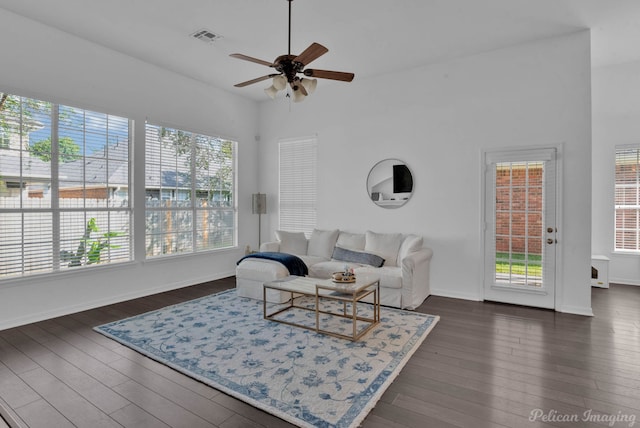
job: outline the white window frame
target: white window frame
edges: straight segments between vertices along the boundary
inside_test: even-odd
[[[279,229],[294,232],[304,232],[308,238],[317,224],[317,201],[318,179],[317,156],[318,144],[316,136],[290,139],[283,139],[279,141]]]
[[[616,146],[615,151],[614,193],[614,252],[619,253],[636,254],[640,255],[640,143],[633,145],[622,145]],[[635,210],[635,218],[636,226],[635,230],[631,229],[630,232],[635,232],[634,243],[631,244],[636,248],[625,248],[625,242],[618,239],[618,233],[625,229],[618,226],[618,212],[624,210]],[[625,156],[625,162],[631,162],[636,165],[635,182],[626,184],[618,183],[619,178],[618,171],[618,164],[623,160],[619,158],[625,153],[630,153]],[[631,189],[632,193],[635,193],[635,203],[630,204],[626,203],[618,204],[618,195],[623,189]]]
[[[237,247],[237,142],[223,137],[207,135],[157,123],[147,122],[145,134],[146,168],[160,168],[160,176],[165,165],[161,148],[154,148],[154,145],[165,144],[156,138],[150,139],[154,132],[147,132],[153,128],[179,132],[189,136],[189,153],[178,157],[173,151],[176,174],[187,162],[190,181],[189,189],[174,187],[164,187],[161,180],[159,184],[148,180],[155,174],[145,172],[145,189],[157,188],[160,196],[158,203],[148,199],[145,208],[145,235],[146,259],[153,259],[178,256]],[[229,191],[230,201],[211,206],[199,206],[198,202],[202,193],[193,177],[197,176],[196,146],[199,138],[231,144],[232,152],[230,163],[231,171],[231,181]],[[176,213],[179,217],[190,218],[191,228],[178,230],[168,230],[159,220],[154,228],[153,233],[149,233],[150,227],[149,219],[157,219],[170,213]],[[198,229],[199,214],[208,213],[206,217],[219,215],[231,220],[232,225],[224,224],[218,229]],[[212,233],[221,233],[224,237],[222,244],[200,245],[206,238],[199,235],[208,235]],[[155,159],[150,156],[150,150],[160,150]],[[165,243],[165,238],[171,240],[170,244]],[[166,204],[170,200],[172,204]],[[185,196],[187,191],[189,196]]]
[[[36,103],[48,107],[50,111],[42,117],[50,120],[48,137],[51,143],[51,154],[47,172],[43,169],[38,180],[48,184],[50,189],[43,203],[37,205],[28,194],[30,176],[25,174],[24,163],[37,161],[28,148],[28,131],[18,131],[19,147],[6,148],[14,152],[9,158],[14,158],[19,168],[22,195],[13,197],[14,204],[9,199],[0,204],[0,214],[11,220],[11,225],[2,225],[13,229],[0,232],[4,236],[11,235],[14,239],[0,240],[0,257],[9,261],[4,267],[0,261],[0,282],[40,275],[68,272],[100,266],[129,262],[133,258],[132,233],[133,213],[131,191],[132,120],[106,113],[93,111],[10,94],[20,100],[20,108],[13,119],[22,130],[23,123],[37,123],[25,114],[24,103]],[[68,191],[69,181],[61,169],[58,146],[60,138],[73,132],[82,137],[76,142],[82,149],[76,160],[82,179],[73,183],[73,192],[83,196],[70,198],[60,198],[61,192]],[[90,163],[99,161],[103,171],[108,171],[117,162],[127,162],[126,183],[119,183],[127,188],[117,201],[112,199],[108,172],[104,172],[107,183],[91,182],[89,178],[94,171]],[[126,130],[126,149],[118,151],[127,159],[116,159],[109,155],[110,146],[125,142],[110,143],[110,121],[125,122]],[[80,253],[80,245],[84,240],[84,248],[89,251],[91,243],[99,240],[108,245],[98,252],[100,260],[91,259],[88,251]],[[61,109],[73,112],[74,117],[83,116],[82,122],[66,124],[59,114]],[[100,229],[91,233],[89,238],[84,238],[89,220],[99,216],[95,225]],[[91,187],[101,188],[101,202],[89,196]],[[104,117],[105,128],[91,127],[91,120],[100,117]],[[88,145],[89,141],[101,143],[103,136],[106,144],[100,148]],[[28,221],[28,217],[41,218],[40,222]],[[26,248],[33,248],[36,253],[29,253]],[[19,223],[12,223],[19,217]],[[19,235],[19,243],[15,238]]]

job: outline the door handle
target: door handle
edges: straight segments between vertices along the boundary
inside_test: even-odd
[[[557,243],[557,240],[550,238],[548,238],[546,242],[548,243],[546,244],[552,244]]]

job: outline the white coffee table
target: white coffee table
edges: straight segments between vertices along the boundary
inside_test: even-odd
[[[329,279],[321,279],[306,277],[291,276],[262,284],[265,299],[263,301],[263,313],[265,319],[311,330],[336,337],[356,341],[378,324],[380,320],[380,308],[379,277],[372,275],[358,275],[354,283],[336,283]],[[320,327],[320,313],[352,320],[352,334],[348,335],[324,329]],[[294,308],[301,309],[315,312],[315,326],[306,325],[275,317]],[[290,293],[290,299],[283,304],[274,304],[267,302],[266,295],[269,289]],[[364,304],[363,299],[369,296],[373,296],[373,315],[369,317],[358,314],[358,305]],[[343,302],[342,313],[323,310],[322,304],[323,300]],[[315,297],[315,303],[313,307],[297,305],[296,300],[304,296]],[[368,323],[366,327],[358,330],[358,321]],[[267,310],[276,305],[276,310],[270,313]],[[346,311],[349,303],[351,310]]]

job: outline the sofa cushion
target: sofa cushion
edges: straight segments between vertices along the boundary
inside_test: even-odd
[[[336,245],[342,248],[358,251],[364,250],[365,246],[365,235],[361,234],[345,232],[340,232],[337,241]]]
[[[303,232],[290,232],[278,230],[275,233],[276,237],[280,243],[280,252],[298,255],[306,255],[308,243],[306,238]]]
[[[269,281],[288,276],[290,274],[286,267],[277,261],[264,259],[244,259],[236,266],[236,277],[251,280],[264,282],[265,280],[269,280]]]
[[[364,250],[382,257],[385,261],[384,266],[397,266],[398,251],[402,242],[402,234],[398,233],[377,233],[367,230],[365,239],[366,239]]]
[[[404,257],[411,253],[417,251],[422,248],[423,243],[423,239],[421,236],[413,235],[407,235],[402,242],[398,254],[397,265],[401,267],[401,262]]]
[[[314,229],[308,242],[307,255],[322,257],[325,259],[330,259],[338,237],[339,231],[338,229],[330,230],[322,230]]]
[[[396,267],[384,266],[380,268],[376,268],[371,266],[365,266],[354,269],[354,271],[356,278],[360,275],[374,275],[379,277],[380,281],[380,288],[389,288],[398,289],[402,288],[402,271],[400,267]]]
[[[335,260],[341,261],[352,262],[369,265],[376,267],[381,267],[384,263],[385,260],[381,257],[377,255],[370,253],[355,251],[339,247],[335,247],[331,258]]]
[[[304,255],[300,255],[302,256],[299,256],[307,266],[309,270],[309,275],[313,277],[311,273],[311,267],[316,264],[318,263],[327,261],[327,258],[318,256]]]

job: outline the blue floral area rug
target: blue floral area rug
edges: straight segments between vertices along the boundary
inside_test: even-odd
[[[97,331],[143,354],[243,401],[301,427],[354,427],[360,424],[437,322],[440,317],[385,307],[381,307],[381,322],[358,341],[354,342],[263,319],[262,301],[238,297],[234,289],[96,327]],[[325,327],[345,331],[351,330],[351,321],[324,314]],[[298,310],[284,313],[282,317],[315,319],[315,312]]]

